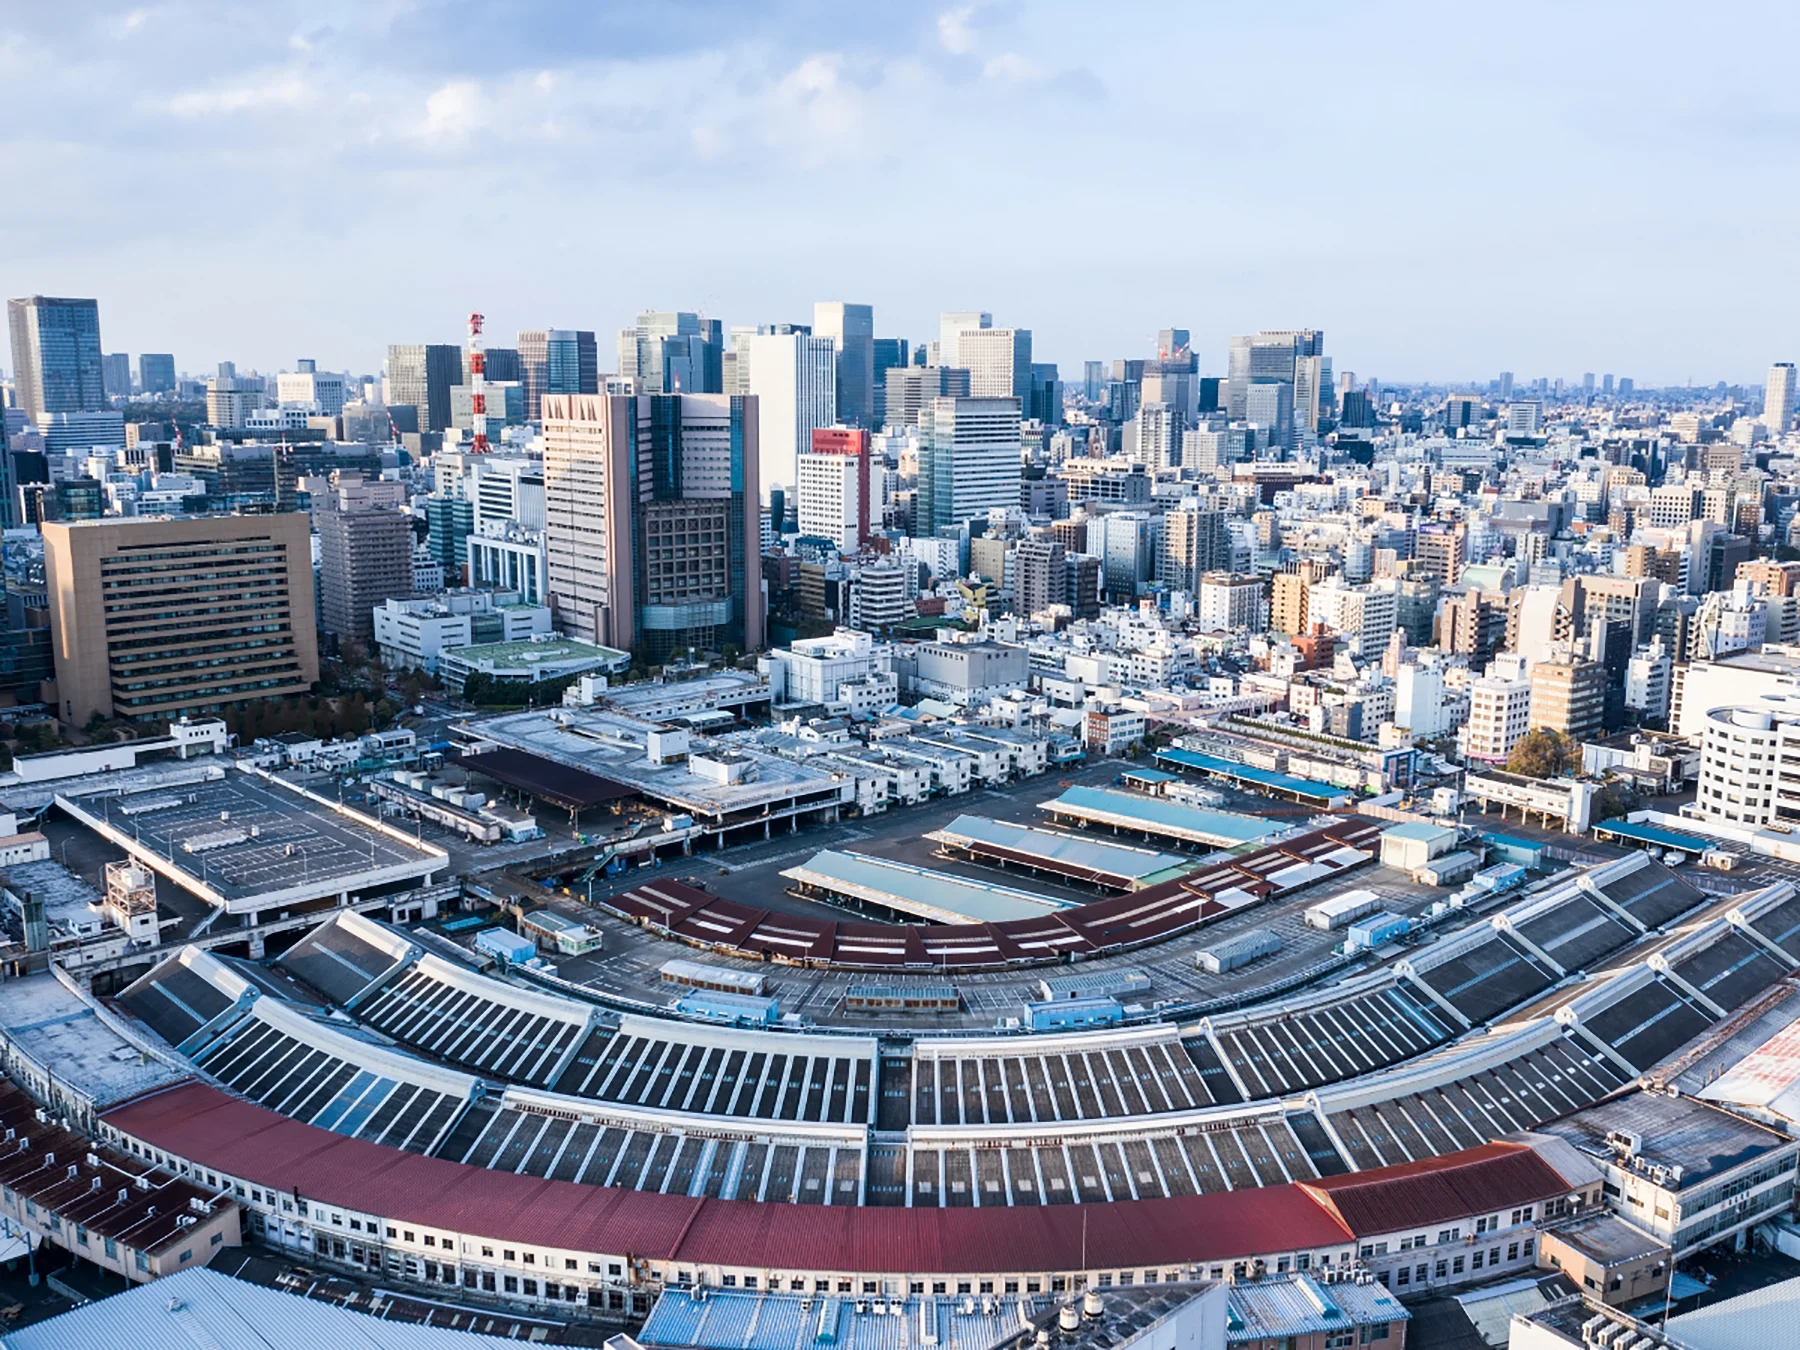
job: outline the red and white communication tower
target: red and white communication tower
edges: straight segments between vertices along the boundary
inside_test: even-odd
[[[489,453],[485,396],[485,361],[483,333],[484,315],[472,312],[468,320],[468,359],[471,388],[471,417],[473,433],[472,453]]]

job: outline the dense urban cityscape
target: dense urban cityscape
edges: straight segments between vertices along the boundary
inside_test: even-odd
[[[694,311],[644,311],[618,333],[541,327],[502,342],[477,312],[448,340],[391,344],[381,371],[186,369],[173,354],[106,352],[96,299],[31,296],[8,301],[4,569],[0,1111],[18,1151],[0,1176],[19,1347],[91,1344],[193,1308],[332,1337],[376,1314],[451,1347],[495,1338],[710,1350],[853,1344],[1240,1346],[1720,1345],[1787,1285],[1800,1140],[1800,449],[1794,364],[1776,361],[1761,386],[1643,387],[1616,373],[1405,384],[1357,374],[1320,329],[1263,329],[1206,352],[1175,326],[1073,372],[1035,358],[1027,316],[946,310],[935,333],[887,337],[869,304],[818,302],[806,321],[731,325]]]

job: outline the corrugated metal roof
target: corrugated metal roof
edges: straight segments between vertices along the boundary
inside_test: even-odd
[[[354,1350],[499,1350],[519,1344],[510,1338],[384,1320],[354,1310],[249,1283],[202,1268],[186,1270],[85,1305],[45,1321],[0,1335],[0,1350],[91,1350],[103,1346],[216,1346],[226,1350],[316,1350],[323,1346]]]
[[[1284,828],[1260,817],[1190,807],[1164,798],[1099,788],[1072,787],[1042,809],[1146,829],[1146,823],[1178,836],[1223,845],[1249,843],[1269,837]]]
[[[1496,1141],[1456,1154],[1374,1172],[1352,1173],[1302,1184],[1337,1214],[1346,1227],[1359,1237],[1398,1232],[1449,1219],[1481,1214],[1567,1194],[1573,1186],[1527,1145]]]
[[[1307,1275],[1297,1273],[1250,1281],[1239,1281],[1229,1287],[1228,1304],[1231,1315],[1228,1340],[1234,1342],[1343,1332],[1351,1328],[1408,1321],[1410,1314],[1380,1283],[1359,1284],[1349,1281],[1326,1284]]]
[[[1698,1095],[1709,1101],[1758,1107],[1791,1120],[1800,1119],[1800,1022],[1795,1022],[1777,1033],[1726,1073],[1700,1090]]]
[[[1791,1342],[1796,1324],[1800,1322],[1800,1276],[1669,1319],[1669,1330],[1688,1350],[1764,1350]]]
[[[1191,861],[1175,855],[1115,844],[1101,840],[1014,824],[980,816],[961,815],[939,833],[1016,850],[1055,863],[1066,863],[1129,879],[1140,879]]]
[[[1157,751],[1156,759],[1234,778],[1241,782],[1323,801],[1353,795],[1353,790],[1320,781],[1307,779],[1213,756],[1179,749]]]
[[[988,923],[1041,917],[1047,913],[1073,907],[1071,902],[861,854],[835,850],[822,850],[803,864],[781,874],[786,877],[821,886],[926,917]]]

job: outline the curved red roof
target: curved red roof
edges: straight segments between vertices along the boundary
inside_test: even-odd
[[[966,1273],[1154,1267],[1340,1246],[1353,1240],[1353,1223],[1382,1209],[1373,1202],[1386,1186],[1434,1185],[1432,1202],[1443,1203],[1437,1174],[1455,1176],[1455,1190],[1481,1199],[1467,1214],[1506,1193],[1510,1204],[1538,1197],[1511,1191],[1561,1180],[1528,1149],[1491,1145],[1422,1164],[1318,1182],[1160,1200],[1027,1207],[925,1208],[797,1205],[670,1196],[541,1179],[407,1153],[301,1123],[192,1080],[105,1112],[105,1123],[149,1145],[199,1165],[317,1202],[433,1228],[537,1246],[712,1265],[822,1271]],[[1426,1205],[1396,1204],[1395,1212],[1422,1213]]]
[[[466,1234],[546,1247],[715,1265],[822,1271],[952,1272],[1076,1270],[1086,1266],[1147,1267],[1341,1245],[1351,1235],[1331,1213],[1297,1185],[1161,1200],[1078,1206],[931,1208],[796,1205],[679,1197],[541,1179],[406,1153],[297,1122],[192,1080],[119,1106],[103,1115],[107,1124],[157,1149],[205,1167],[329,1205]]]

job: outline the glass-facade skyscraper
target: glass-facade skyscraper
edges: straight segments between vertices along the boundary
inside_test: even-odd
[[[7,301],[17,403],[33,423],[41,413],[99,412],[107,408],[97,304],[96,300],[34,296]]]

